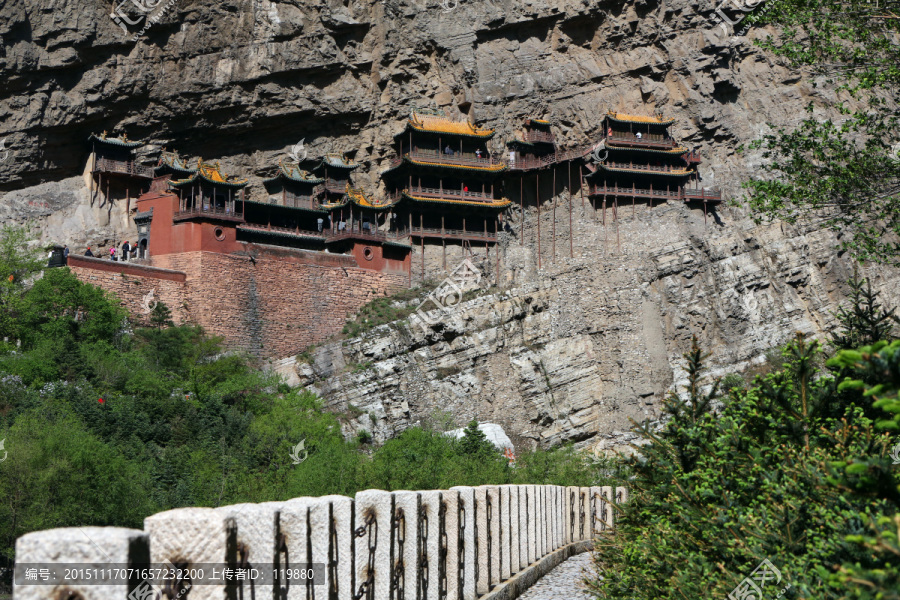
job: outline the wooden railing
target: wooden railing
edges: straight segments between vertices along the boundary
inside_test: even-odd
[[[408,189],[406,192],[412,195],[440,199],[454,199],[471,201],[490,202],[496,201],[489,192],[469,191],[457,189],[421,187],[416,186]]]
[[[612,186],[604,186],[590,185],[587,190],[590,196],[617,196],[679,199],[684,200],[721,200],[722,196],[721,191],[717,189],[698,189],[692,188],[660,189]]]
[[[602,164],[611,168],[638,170],[640,171],[668,173],[674,172],[685,171],[685,166],[660,165],[636,164],[632,162],[627,163],[607,161]],[[688,173],[682,173],[686,175]]]
[[[230,220],[243,221],[243,213],[231,207],[225,207],[203,206],[201,207],[194,207],[181,211],[176,212],[173,217],[173,220],[182,220],[200,216],[210,216]]]
[[[301,235],[307,237],[314,237],[324,239],[328,236],[326,232],[310,231],[297,228],[290,228],[267,225],[253,224],[246,223],[239,226],[241,230],[264,232],[273,232],[287,234],[296,236]]]
[[[722,194],[720,190],[714,188],[708,189],[686,189],[683,190],[683,196],[685,200],[692,200],[696,199],[707,200],[722,200]]]
[[[670,149],[677,146],[676,141],[672,138],[667,138],[660,135],[650,134],[644,134],[639,138],[632,134],[614,133],[606,139],[618,145],[627,145],[637,147],[642,147],[666,149]]]
[[[555,137],[552,133],[540,131],[523,131],[523,139],[527,142],[542,142],[555,144]]]
[[[132,161],[123,161],[105,158],[98,158],[94,166],[94,172],[116,173],[120,173],[138,177],[153,178],[154,174],[154,167],[137,164]]]
[[[325,181],[324,185],[324,189],[330,192],[343,193],[346,191],[347,185],[347,181],[343,181],[333,180],[329,178]]]
[[[485,168],[498,165],[503,164],[500,160],[484,157],[479,158],[473,153],[461,153],[455,150],[453,154],[448,154],[441,152],[417,149],[407,154],[411,159],[455,166],[464,166]],[[395,162],[399,165],[399,159]]]
[[[465,239],[478,239],[488,241],[496,241],[497,235],[494,231],[463,230],[440,228],[430,228],[413,226],[410,231],[410,235],[416,237],[442,238]]]

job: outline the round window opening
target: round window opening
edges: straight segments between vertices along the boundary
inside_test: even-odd
[[[365,247],[363,252],[365,259],[370,261],[373,260],[374,256],[373,250],[369,247]]]
[[[222,228],[217,227],[214,231],[215,236],[217,240],[222,241],[225,239],[225,234]]]

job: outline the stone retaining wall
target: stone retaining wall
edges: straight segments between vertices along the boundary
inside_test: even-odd
[[[16,570],[13,600],[159,600],[164,595],[170,600],[306,600],[312,598],[343,600],[475,600],[562,547],[591,540],[614,527],[616,506],[628,500],[626,488],[528,485],[500,485],[425,491],[361,491],[354,498],[331,496],[210,508],[179,508],[145,518],[143,530],[108,527],[54,529],[26,534],[16,541]],[[182,569],[219,564],[220,569],[257,569],[263,573],[316,565],[313,580],[283,577],[254,581],[239,578],[188,585],[184,579],[163,587],[136,574],[128,578],[101,576],[112,566],[140,569],[148,565]],[[65,578],[52,586],[27,578],[26,569],[42,567],[59,575],[77,562],[79,578]],[[97,571],[107,584],[97,584]]]

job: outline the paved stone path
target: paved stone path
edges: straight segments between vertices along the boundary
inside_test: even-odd
[[[591,596],[584,591],[583,579],[585,574],[592,574],[591,552],[583,552],[568,559],[553,569],[539,580],[519,597],[522,600],[591,600]]]

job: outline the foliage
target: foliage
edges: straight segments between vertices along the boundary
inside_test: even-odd
[[[900,47],[895,42],[900,20],[877,3],[860,0],[777,0],[763,13],[748,16],[747,22],[765,21],[779,24],[783,32],[759,43],[795,67],[811,73],[814,87],[838,82],[840,121],[821,120],[812,116],[813,104],[808,105],[809,117],[793,129],[777,128],[751,146],[764,149],[763,157],[770,160],[765,174],[747,183],[748,203],[758,220],[779,218],[791,223],[806,217],[817,217],[841,236],[841,246],[860,258],[900,264],[900,160],[897,143],[897,85],[900,81]]]
[[[154,326],[143,328],[129,323],[116,297],[78,280],[67,268],[48,269],[32,287],[18,289],[16,302],[3,305],[0,316],[23,341],[22,347],[0,346],[0,439],[5,439],[6,460],[0,463],[0,574],[13,559],[14,539],[31,530],[88,524],[140,527],[143,518],[155,512],[183,506],[217,506],[239,502],[258,502],[331,494],[351,495],[368,487],[419,489],[468,484],[524,482],[590,483],[599,476],[595,466],[570,449],[527,453],[515,468],[477,431],[460,442],[426,429],[412,428],[379,448],[360,450],[359,445],[372,442],[367,432],[346,441],[337,415],[324,411],[319,399],[305,391],[292,390],[271,373],[258,370],[249,356],[223,350],[221,338],[209,337],[199,326],[166,326],[169,318],[161,308]]]
[[[889,340],[893,338],[894,322],[900,322],[893,308],[887,309],[879,303],[877,292],[873,291],[869,279],[860,279],[855,272],[850,280],[849,307],[841,306],[835,315],[841,327],[832,336],[832,344],[839,349],[850,349],[870,345],[882,340]]]
[[[27,229],[4,224],[0,231],[0,339],[7,337],[15,338],[17,331],[14,322],[18,314],[19,303],[27,288],[27,284],[44,266],[44,260],[38,249],[28,249],[31,236]]]
[[[169,327],[173,325],[172,317],[170,309],[161,301],[157,301],[150,313],[150,323],[158,329],[162,329],[164,327]]]
[[[896,598],[898,575],[895,520],[900,500],[900,475],[887,453],[895,441],[880,431],[898,426],[900,375],[900,341],[841,353],[822,370],[819,345],[799,336],[784,349],[787,365],[755,381],[749,389],[732,388],[715,412],[693,410],[692,402],[670,399],[672,418],[657,432],[647,431],[651,444],[639,448],[640,455],[630,460],[632,498],[620,510],[616,534],[596,545],[595,560],[599,576],[589,582],[597,597],[645,599],[724,598],[766,558],[781,571],[785,598]],[[878,409],[891,415],[876,422],[865,411],[873,398]],[[699,387],[698,371],[689,369],[691,388]],[[776,597],[778,588],[763,588],[763,597]],[[688,357],[695,367],[697,354],[694,348]]]
[[[418,301],[438,285],[434,282],[426,282],[414,288],[402,290],[392,295],[375,299],[362,306],[352,319],[348,320],[345,324],[342,333],[349,337],[356,337],[380,325],[404,319],[415,311]]]

